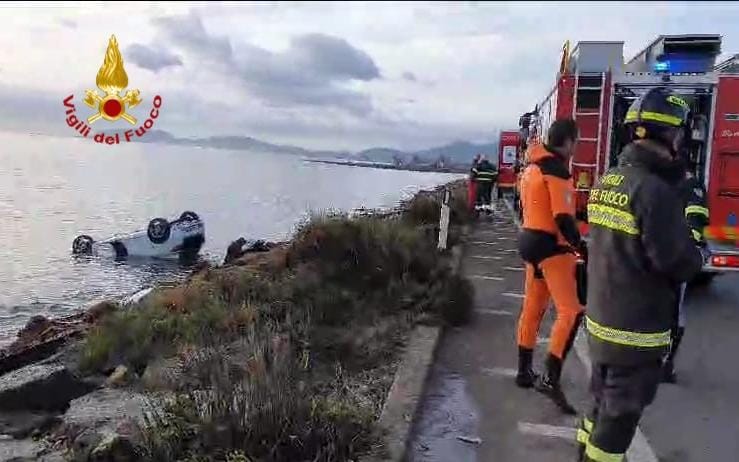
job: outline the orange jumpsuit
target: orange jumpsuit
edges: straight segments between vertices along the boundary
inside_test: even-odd
[[[529,150],[529,164],[522,175],[521,184],[521,199],[523,211],[523,227],[519,244],[520,252],[526,263],[525,295],[518,326],[517,338],[519,347],[530,349],[535,347],[541,322],[551,296],[556,309],[556,319],[550,335],[549,353],[563,361],[572,344],[583,309],[578,300],[575,274],[576,258],[572,251],[579,244],[580,238],[575,221],[575,199],[574,188],[564,160],[549,151],[542,145],[534,145]]]

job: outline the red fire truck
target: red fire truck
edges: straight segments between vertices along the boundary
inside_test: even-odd
[[[498,180],[498,191],[500,196],[508,192],[512,191],[516,184],[518,153],[520,141],[519,133],[517,130],[501,131],[499,140],[498,153],[498,169],[499,173]]]
[[[626,133],[622,123],[628,108],[635,99],[649,89],[660,86],[667,87],[687,101],[693,113],[693,123],[689,154],[698,166],[695,174],[706,184],[711,225],[707,231],[712,257],[705,269],[708,273],[739,269],[739,247],[736,242],[737,222],[739,215],[739,54],[717,65],[716,61],[721,52],[721,35],[670,35],[659,37],[628,62],[623,59],[623,42],[590,41],[580,42],[570,51],[569,41],[564,46],[560,68],[553,88],[521,126],[521,133],[526,134],[528,143],[536,142],[555,119],[567,117],[575,119],[579,128],[579,139],[570,166],[577,193],[578,218],[587,222],[586,206],[589,190],[601,174],[616,163],[618,155],[627,142]]]

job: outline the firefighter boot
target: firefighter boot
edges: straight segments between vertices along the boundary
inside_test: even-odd
[[[546,374],[537,381],[535,385],[536,390],[548,397],[558,406],[563,413],[570,415],[576,415],[577,413],[573,406],[569,402],[561,389],[560,382],[562,367],[562,360],[551,354],[549,354],[546,361]]]
[[[535,383],[537,379],[537,375],[532,368],[532,364],[533,350],[519,346],[519,357],[518,372],[516,378],[516,385],[522,388],[531,388]]]
[[[676,373],[674,369],[674,363],[677,352],[684,334],[684,327],[678,327],[673,335],[669,353],[663,364],[662,375],[662,383],[676,383],[677,379]]]

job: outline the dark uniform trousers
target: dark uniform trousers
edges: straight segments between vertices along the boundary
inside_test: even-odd
[[[476,205],[488,205],[491,203],[492,193],[492,188],[493,184],[492,181],[486,180],[488,181],[478,180],[477,187],[477,192]]]
[[[622,366],[594,363],[591,378],[591,392],[594,399],[593,407],[580,424],[576,438],[581,446],[581,461],[590,462],[622,462],[633,438],[644,409],[654,401],[660,381],[662,365],[662,361],[654,361],[636,366]]]

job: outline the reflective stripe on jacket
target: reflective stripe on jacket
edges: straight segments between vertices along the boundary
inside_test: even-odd
[[[588,208],[589,231],[588,292],[588,310],[586,322],[593,361],[621,365],[633,365],[662,358],[668,349],[677,298],[676,284],[692,279],[701,269],[702,259],[699,251],[691,239],[684,216],[684,206],[679,194],[670,174],[673,164],[647,148],[636,144],[630,144],[622,152],[618,166],[601,177],[590,193]]]
[[[498,174],[494,166],[486,160],[475,165],[471,170],[473,179],[478,182],[494,182]]]

